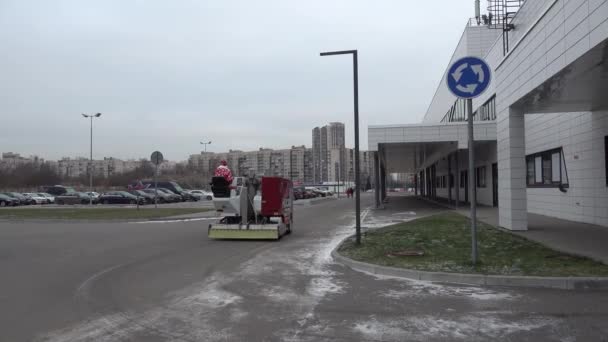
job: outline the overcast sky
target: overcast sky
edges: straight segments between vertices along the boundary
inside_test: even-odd
[[[12,151],[25,155],[36,154],[48,159],[89,155],[89,122],[79,114],[101,112],[103,117],[94,121],[94,157],[147,158],[153,150],[161,150],[169,160],[183,160],[202,149],[200,140],[211,140],[210,151],[222,152],[229,149],[286,148],[292,145],[311,145],[311,128],[333,121],[346,122],[347,146],[353,147],[352,62],[348,56],[319,57],[320,51],[359,49],[359,87],[362,149],[367,149],[367,124],[417,123],[422,119],[468,18],[474,14],[474,0],[426,1],[394,0],[279,0],[151,1],[145,0],[54,1],[0,0],[0,152]]]

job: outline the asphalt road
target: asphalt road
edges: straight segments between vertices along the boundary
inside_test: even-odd
[[[0,341],[353,341],[608,341],[608,292],[570,292],[554,290],[468,287],[379,278],[353,271],[332,262],[330,252],[339,241],[352,232],[354,217],[352,199],[342,199],[296,207],[294,234],[275,242],[257,241],[214,241],[206,238],[207,221],[168,223],[0,223]],[[364,226],[376,227],[421,216],[440,209],[422,207],[396,211],[369,211],[373,197],[367,194],[363,198]]]

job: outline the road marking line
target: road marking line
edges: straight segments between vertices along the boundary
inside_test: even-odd
[[[147,221],[127,222],[130,224],[138,224],[157,223],[171,223],[186,222],[190,222],[208,220],[215,220],[219,218],[217,217],[206,217],[204,218],[199,218],[183,219],[163,220],[151,220]]]
[[[77,289],[76,292],[77,295],[86,287],[92,282],[103,275],[121,267],[125,266],[127,264],[118,264],[98,272],[88,278],[83,282],[81,284]]]

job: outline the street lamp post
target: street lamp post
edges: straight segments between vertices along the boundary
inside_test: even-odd
[[[320,56],[342,55],[347,54],[352,54],[353,58],[353,75],[354,97],[354,119],[355,141],[355,195],[356,217],[356,244],[361,244],[361,229],[360,206],[360,184],[359,141],[359,115],[358,92],[358,65],[357,50],[347,50],[345,51],[337,51],[320,53]]]
[[[211,144],[213,142],[209,141],[207,142],[200,142],[200,144],[204,145],[204,151],[206,154],[207,150],[207,145]]]
[[[93,118],[98,118],[102,115],[99,113],[88,115],[83,113],[82,116],[86,118],[90,118],[90,154],[89,169],[90,191],[93,192],[93,160],[92,156],[93,136]],[[93,203],[93,200],[92,195],[89,195],[90,201],[90,205],[94,204]]]

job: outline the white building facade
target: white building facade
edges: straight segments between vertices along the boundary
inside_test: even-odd
[[[488,21],[486,16],[479,24],[469,21],[451,61],[470,55],[485,58],[493,72],[493,80],[488,90],[473,101],[475,142],[475,179],[478,201],[481,205],[498,206],[499,226],[513,230],[527,230],[527,212],[536,213],[568,220],[608,226],[608,95],[608,0],[521,0],[504,23]],[[460,205],[468,200],[468,156],[466,114],[463,103],[450,94],[446,85],[445,73],[422,123],[417,125],[369,126],[369,149],[378,152],[375,163],[380,187],[387,172],[410,172],[416,174],[417,192],[422,195]]]

